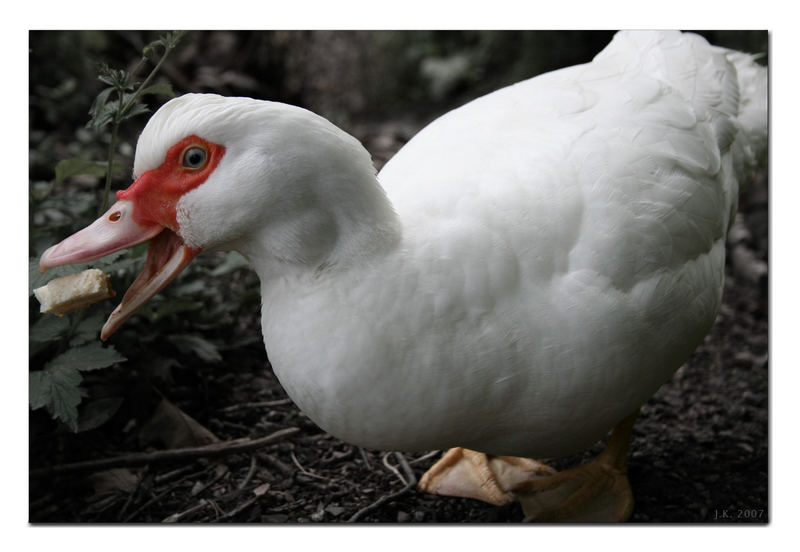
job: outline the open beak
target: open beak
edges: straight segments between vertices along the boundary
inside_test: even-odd
[[[43,272],[52,267],[90,261],[149,240],[148,253],[144,268],[125,294],[121,302],[111,314],[101,331],[101,339],[105,340],[111,335],[142,305],[171,281],[200,251],[185,245],[175,232],[157,223],[143,224],[134,220],[133,213],[134,203],[124,199],[117,202],[103,215],[90,225],[45,251],[40,260],[40,270]]]

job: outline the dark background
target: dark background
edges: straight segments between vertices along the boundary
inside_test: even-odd
[[[154,309],[132,319],[111,342],[129,360],[106,369],[84,374],[81,420],[89,419],[91,404],[115,405],[99,426],[72,433],[40,409],[30,414],[30,465],[33,470],[79,461],[161,449],[176,443],[167,433],[202,440],[198,429],[179,415],[164,415],[164,404],[172,405],[223,440],[264,435],[285,427],[299,427],[300,434],[252,453],[57,477],[31,476],[29,515],[32,522],[159,522],[169,518],[186,521],[340,522],[382,499],[382,503],[357,516],[359,522],[479,522],[518,521],[522,516],[517,506],[498,508],[473,501],[434,497],[403,490],[403,483],[385,464],[398,465],[397,457],[376,451],[362,451],[324,434],[289,403],[271,372],[260,338],[257,278],[245,266],[219,270],[231,257],[203,256],[191,271],[154,299]],[[424,124],[457,105],[495,89],[542,72],[590,60],[612,37],[614,32],[362,31],[213,32],[189,32],[164,66],[159,79],[170,81],[177,93],[207,91],[282,101],[306,107],[324,116],[363,141],[379,167]],[[768,191],[766,173],[762,171],[740,200],[741,224],[730,256],[724,304],[713,331],[689,362],[645,405],[635,431],[628,471],[636,500],[632,522],[764,522],[768,520],[768,309],[766,277],[753,277],[753,265],[767,262]],[[57,161],[78,155],[101,162],[108,147],[108,133],[85,128],[93,98],[105,86],[96,79],[98,62],[129,70],[138,62],[142,47],[159,36],[159,32],[30,32],[30,189],[51,186]],[[63,237],[93,220],[102,182],[98,177],[79,176],[58,185],[52,193],[64,195],[63,210],[44,213],[31,199],[30,255],[36,258],[55,236]],[[703,33],[712,43],[763,54],[767,64],[767,32],[708,31]],[[122,125],[117,160],[127,168],[114,181],[114,190],[127,187],[136,137],[148,118],[143,115]],[[31,369],[40,369],[54,351],[32,346]],[[434,459],[410,454],[404,456],[418,477]],[[599,445],[584,456],[553,461],[559,468],[580,462],[599,450]],[[110,312],[114,301],[92,307],[89,316]],[[122,274],[114,288],[124,290],[131,276]],[[31,324],[39,320],[38,307],[31,301]],[[166,97],[147,97],[153,111]],[[236,408],[256,400],[269,406]],[[73,207],[76,197],[88,197],[87,203]]]

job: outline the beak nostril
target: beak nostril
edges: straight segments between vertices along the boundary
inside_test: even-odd
[[[122,215],[120,211],[115,211],[109,215],[108,220],[111,222],[115,222],[119,221],[122,217]]]

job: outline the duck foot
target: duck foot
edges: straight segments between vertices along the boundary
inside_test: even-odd
[[[525,514],[525,521],[586,523],[591,522],[620,522],[628,519],[633,510],[633,497],[626,474],[627,449],[636,415],[632,415],[621,422],[613,429],[607,445],[601,454],[586,464],[559,472],[546,465],[531,459],[506,456],[493,456],[462,448],[451,449],[423,475],[417,487],[424,492],[442,495],[473,498],[501,506],[514,501],[519,501]]]
[[[565,470],[554,475],[537,481],[530,480],[514,490],[517,499],[520,503],[525,514],[525,521],[588,523],[606,523],[627,521],[633,511],[633,497],[627,477],[624,472],[595,459],[586,464]]]
[[[478,499],[498,506],[513,503],[517,499],[511,489],[527,481],[542,477],[552,476],[557,473],[553,468],[531,459],[509,456],[493,456],[460,447],[450,449],[423,475],[418,484],[418,488],[423,492],[447,496]]]

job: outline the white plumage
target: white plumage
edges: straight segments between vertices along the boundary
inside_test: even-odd
[[[186,95],[168,103],[154,115],[139,139],[134,173],[138,177],[162,165],[167,148],[190,134],[225,146],[225,155],[205,183],[184,194],[177,203],[178,237],[196,249],[238,249],[248,257],[261,278],[264,339],[272,366],[289,395],[320,427],[349,442],[377,449],[419,450],[463,446],[490,453],[550,457],[584,450],[649,398],[689,356],[711,327],[721,301],[726,233],[736,209],[738,190],[766,149],[766,73],[749,56],[711,46],[698,36],[673,32],[622,32],[590,63],[549,73],[484,96],[437,119],[409,142],[375,178],[369,155],[356,140],[311,112],[281,104],[209,95]]]
[[[751,164],[752,150],[764,147],[765,95],[761,100],[761,143],[731,139],[739,131],[736,71],[723,53],[692,34],[623,32],[593,63],[547,74],[485,96],[440,118],[411,140],[377,176],[402,227],[388,251],[357,262],[325,258],[332,268],[291,278],[263,277],[263,329],[268,353],[282,384],[305,412],[326,430],[346,440],[378,449],[428,449],[459,445],[499,454],[554,456],[583,450],[643,402],[685,361],[713,324],[722,294],[725,233],[735,209],[739,175],[733,164]],[[262,263],[251,255],[260,274],[276,271],[272,259]]]

